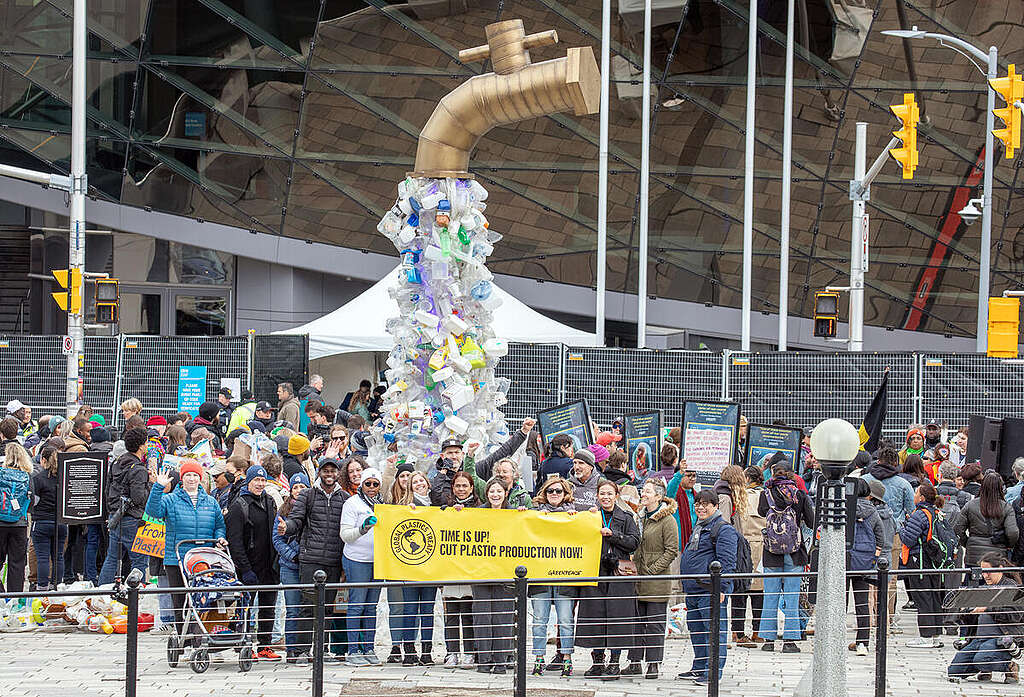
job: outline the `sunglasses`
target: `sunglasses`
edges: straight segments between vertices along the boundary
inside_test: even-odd
[[[333,439],[331,440],[339,441],[343,441],[347,440],[347,436],[335,436],[331,438]]]
[[[696,472],[689,471],[685,471],[683,474],[684,477],[691,478],[696,477]]]
[[[363,482],[363,486],[369,488],[380,488],[380,483],[374,480],[368,480],[370,481]]]
[[[549,494],[563,494],[565,493],[563,489],[559,488],[551,488],[547,490],[548,495]]]

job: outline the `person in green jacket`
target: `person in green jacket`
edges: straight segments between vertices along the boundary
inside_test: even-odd
[[[509,490],[508,501],[510,508],[523,509],[533,508],[533,502],[532,498],[525,488],[519,475],[518,465],[511,459],[506,457],[496,462],[493,467],[492,472],[493,477],[501,479]],[[481,500],[485,500],[485,490],[487,482],[477,474],[477,464],[474,456],[480,444],[476,442],[470,442],[466,447],[462,466],[462,470],[472,477],[476,494]]]

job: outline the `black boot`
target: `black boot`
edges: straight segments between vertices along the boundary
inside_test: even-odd
[[[396,644],[392,646],[390,654],[386,661],[389,664],[397,664],[402,662],[402,655],[401,648]]]
[[[593,665],[584,673],[584,677],[599,677],[603,676],[605,667],[604,662],[604,651],[593,651],[592,654]]]
[[[435,665],[431,655],[432,647],[430,642],[423,642],[422,644],[420,660],[420,665],[426,666]]]
[[[402,661],[402,665],[407,666],[417,665],[418,661],[415,651],[415,644],[412,642],[405,642],[403,647],[405,656]]]
[[[643,673],[641,664],[636,661],[632,661],[621,671],[620,675],[628,677],[633,676],[638,676]]]

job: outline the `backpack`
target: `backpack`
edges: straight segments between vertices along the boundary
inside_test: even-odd
[[[771,493],[767,492],[769,510],[765,518],[766,524],[764,531],[764,547],[770,553],[780,556],[796,552],[800,546],[800,530],[795,509],[789,505],[779,509],[775,504],[775,499]]]
[[[16,523],[27,515],[29,505],[30,475],[21,470],[0,466],[0,522],[9,523]]]
[[[849,569],[859,571],[875,569],[876,557],[875,553],[877,548],[873,531],[868,523],[868,518],[858,518],[855,522],[853,545],[849,554]]]
[[[733,526],[737,533],[736,566],[734,573],[741,574],[753,573],[752,551],[748,540],[740,533],[739,529]],[[733,579],[733,593],[746,592],[750,587],[752,578]],[[717,544],[720,531],[726,524],[724,520],[715,527],[711,534],[713,550],[717,550]]]
[[[956,568],[956,554],[958,546],[956,538],[946,518],[940,513],[933,517],[932,513],[926,509],[922,509],[929,521],[929,531],[921,546],[923,551],[922,562],[927,562],[929,568],[935,569]]]

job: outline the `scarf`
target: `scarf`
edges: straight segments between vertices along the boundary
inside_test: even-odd
[[[360,486],[358,493],[359,498],[368,506],[371,511],[373,511],[375,505],[379,503],[382,505],[383,501],[380,495],[370,496],[366,494],[364,488]]]
[[[643,507],[643,512],[641,516],[640,523],[641,532],[649,524],[653,516],[662,510],[665,504],[662,500],[655,509],[654,511],[648,511],[646,507]]]
[[[469,494],[469,495],[461,499],[452,494],[452,505],[461,505],[465,507],[475,507],[477,503],[474,492]]]
[[[421,495],[414,492],[413,495],[413,501],[416,505],[427,506],[431,505],[429,494],[421,497]]]
[[[698,548],[701,535],[706,528],[717,519],[721,518],[721,513],[715,510],[715,513],[703,520],[699,518],[686,545],[685,550],[693,552]]]
[[[685,547],[693,531],[689,499],[687,495],[687,490],[680,485],[677,491],[676,497],[678,508],[678,514],[680,525],[680,544]]]

